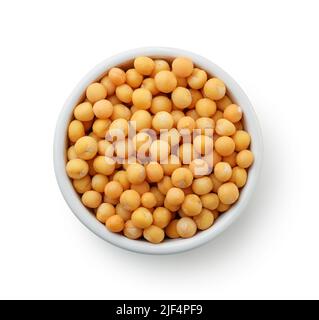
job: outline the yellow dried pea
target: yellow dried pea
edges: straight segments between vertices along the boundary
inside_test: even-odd
[[[213,225],[215,219],[213,213],[209,210],[204,208],[199,215],[198,215],[193,218],[199,230],[205,230],[209,228]]]
[[[254,161],[254,157],[253,153],[249,150],[243,150],[239,152],[236,157],[236,160],[239,167],[246,169],[250,167]]]
[[[130,121],[134,123],[133,124],[135,127],[137,132],[139,132],[144,129],[150,129],[152,125],[152,121],[154,121],[154,120],[149,112],[145,110],[137,110],[132,116]]]
[[[85,177],[88,173],[89,169],[87,162],[81,159],[75,159],[68,161],[66,167],[66,171],[69,177],[73,179],[81,179]]]
[[[143,234],[144,238],[148,241],[152,243],[157,244],[163,241],[165,236],[165,235],[164,231],[160,228],[154,225],[153,225],[144,229]]]
[[[139,207],[139,208],[135,210],[132,214],[131,219],[134,225],[139,228],[144,229],[150,226],[153,222],[153,218],[152,214],[148,209],[143,207]]]
[[[205,71],[198,68],[194,68],[191,75],[187,78],[188,85],[193,89],[201,89],[205,84],[207,80],[207,74]]]
[[[140,196],[138,192],[134,190],[125,190],[120,197],[120,202],[126,210],[133,211],[137,209],[140,205],[140,200],[141,202]]]
[[[216,110],[216,103],[212,100],[208,98],[200,98],[196,103],[195,108],[200,117],[206,117],[210,118],[211,117],[215,114]]]
[[[161,92],[165,93],[169,93],[173,91],[176,87],[177,85],[177,81],[176,77],[173,72],[165,70],[158,72],[155,76],[155,82],[157,89]]]
[[[96,217],[100,222],[105,224],[108,218],[114,215],[115,215],[115,209],[113,205],[109,203],[102,203],[96,210]]]
[[[133,89],[127,84],[122,84],[116,88],[116,95],[119,100],[125,103],[129,103],[132,101]]]
[[[156,206],[157,202],[156,198],[154,194],[150,192],[145,192],[141,197],[141,202],[142,206],[148,209],[154,208]]]
[[[74,112],[74,118],[80,121],[90,121],[94,118],[94,114],[92,104],[89,102],[83,102],[81,103],[75,107]]]
[[[95,139],[91,137],[87,136],[84,136],[77,140],[77,141],[74,146],[75,153],[77,154],[78,158],[85,160],[89,160],[94,158],[96,156],[98,149],[98,145]]]
[[[193,181],[193,176],[191,171],[189,170],[191,169],[180,167],[182,168],[177,168],[172,174],[171,180],[173,185],[178,188],[180,188],[184,189],[190,186],[192,186],[191,185]]]
[[[200,199],[198,195],[194,194],[189,194],[188,196],[187,194],[183,203],[182,206],[183,213],[187,216],[195,216],[199,214],[201,212],[202,208],[202,204]]]
[[[118,215],[111,215],[106,221],[106,226],[108,230],[112,232],[117,233],[121,232],[124,228],[124,222],[123,218]]]
[[[109,78],[114,84],[115,86],[119,86],[125,83],[126,81],[126,76],[125,72],[121,69],[116,67],[110,69],[108,74]]]
[[[197,226],[193,219],[192,219],[188,217],[184,217],[180,219],[179,219],[177,223],[176,228],[178,235],[183,238],[189,238],[195,235],[195,234],[197,230]]]
[[[232,175],[230,181],[234,183],[235,183],[238,188],[241,188],[246,184],[248,175],[247,176],[247,172],[244,168],[240,168],[239,166],[233,168]]]
[[[242,119],[242,110],[238,105],[234,104],[230,104],[225,108],[223,116],[224,116],[224,118],[234,123],[236,123]]]
[[[144,88],[138,88],[133,91],[132,99],[133,105],[137,107],[139,109],[147,110],[148,109],[151,107],[152,97],[152,93],[148,90]]]
[[[221,185],[218,190],[218,196],[220,200],[223,204],[230,205],[234,203],[238,200],[239,196],[239,192],[238,188],[235,184],[231,182],[227,182],[227,183]]]
[[[115,85],[108,76],[104,76],[101,80],[102,81],[100,81],[102,85],[103,85],[107,92],[107,97],[111,97],[114,94],[116,86]]]
[[[103,99],[94,103],[93,107],[93,111],[96,117],[100,119],[107,119],[112,115],[113,111],[113,107],[112,103],[109,100]]]
[[[154,210],[153,215],[153,224],[163,229],[164,228],[168,225],[171,219],[172,215],[170,211],[167,208],[163,207],[158,207]]]
[[[155,114],[152,120],[152,127],[158,132],[160,132],[162,130],[169,130],[173,127],[174,123],[173,116],[172,118],[171,114],[165,111],[160,111]]]
[[[69,124],[68,131],[68,136],[71,142],[75,142],[82,137],[85,136],[85,130],[82,122],[78,120],[74,120]]]
[[[143,78],[143,77],[137,70],[133,68],[126,71],[126,81],[129,86],[134,89],[138,88],[142,84]]]
[[[90,191],[86,191],[82,196],[82,201],[83,203],[86,207],[94,209],[94,208],[98,208],[102,202],[102,196],[99,192],[92,190],[88,190]]]
[[[91,183],[91,179],[89,175],[86,176],[80,179],[77,179],[73,180],[73,185],[76,191],[80,194],[82,194],[86,192],[87,191],[91,190],[92,186]]]
[[[179,109],[184,109],[191,105],[192,100],[192,96],[190,91],[187,89],[183,87],[179,86],[180,87],[175,88],[172,93],[171,96],[172,101],[174,105],[175,106]]]
[[[106,98],[107,94],[107,92],[105,88],[101,83],[96,82],[91,84],[87,87],[86,94],[87,99],[92,103],[94,103],[98,101]]]
[[[142,229],[137,227],[133,224],[132,220],[129,220],[125,222],[123,233],[127,238],[134,240],[138,239],[143,235],[143,231]]]
[[[193,71],[193,64],[192,60],[186,57],[178,57],[174,59],[172,63],[172,70],[175,75],[179,77],[185,78],[191,75]]]
[[[123,192],[123,188],[121,184],[119,182],[115,181],[111,181],[107,183],[104,190],[105,194],[108,198],[114,199],[118,199],[121,195]]]
[[[164,171],[162,167],[159,163],[155,162],[150,162],[145,166],[146,172],[147,180],[152,183],[156,183],[162,180],[164,176]]]
[[[155,63],[154,62],[151,58],[143,56],[139,57],[137,57],[134,61],[134,66],[138,73],[139,73],[142,75],[151,75],[155,67]]]
[[[203,89],[204,93],[205,96],[213,100],[219,100],[223,98],[225,96],[226,90],[225,84],[220,79],[216,78],[210,78],[205,84]]]
[[[172,239],[180,238],[179,237],[179,235],[177,231],[177,224],[179,220],[177,219],[175,219],[171,221],[165,229],[165,232],[168,237]]]

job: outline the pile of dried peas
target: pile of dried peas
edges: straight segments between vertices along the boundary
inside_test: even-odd
[[[125,69],[114,67],[98,82],[90,84],[87,89],[85,98],[74,108],[74,117],[68,126],[67,174],[72,179],[75,190],[81,195],[83,204],[94,211],[96,218],[112,232],[121,233],[129,239],[138,239],[142,237],[152,243],[160,243],[166,238],[188,238],[194,236],[198,230],[205,230],[211,227],[220,214],[226,212],[239,198],[239,191],[246,183],[249,168],[255,159],[250,149],[250,134],[244,130],[242,109],[227,96],[225,84],[219,78],[211,77],[203,70],[194,66],[190,58],[178,57],[171,62],[163,59],[152,59],[148,57],[137,57],[132,63],[130,67]]]

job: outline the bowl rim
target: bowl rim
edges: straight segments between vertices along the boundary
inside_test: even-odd
[[[245,209],[255,189],[262,165],[263,149],[263,144],[261,130],[257,116],[246,94],[232,77],[217,65],[209,60],[199,55],[192,52],[180,49],[167,47],[141,47],[116,54],[104,60],[89,71],[80,81],[75,87],[65,102],[57,121],[54,138],[53,152],[54,168],[57,181],[61,192],[67,204],[78,219],[89,229],[98,236],[106,241],[123,249],[139,253],[160,255],[178,253],[190,250],[200,246],[210,241],[219,235],[238,219]],[[248,179],[245,186],[241,191],[240,199],[227,213],[220,216],[212,227],[204,231],[197,233],[194,237],[187,239],[169,239],[159,244],[152,244],[145,241],[140,241],[132,240],[118,234],[112,233],[106,229],[104,225],[95,218],[88,209],[84,207],[70,180],[65,171],[66,151],[66,134],[68,125],[75,105],[83,95],[87,86],[94,81],[99,79],[112,67],[120,65],[141,55],[156,58],[170,58],[178,56],[190,57],[195,65],[202,68],[211,74],[223,80],[226,85],[228,94],[230,94],[236,103],[240,105],[245,116],[245,127],[251,136],[251,149],[255,157],[254,163],[249,170]]]

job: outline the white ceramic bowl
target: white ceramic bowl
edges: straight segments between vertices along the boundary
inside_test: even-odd
[[[177,253],[189,250],[204,244],[215,238],[231,225],[244,211],[246,206],[254,192],[261,166],[263,149],[261,132],[257,118],[252,106],[248,98],[238,84],[224,71],[209,60],[191,52],[173,48],[153,47],[135,49],[118,54],[105,60],[92,69],[89,73],[85,75],[75,88],[65,103],[58,120],[56,128],[54,144],[54,164],[56,176],[60,189],[68,205],[81,222],[97,235],[103,239],[119,247],[135,252],[149,254],[168,254]],[[200,232],[193,237],[188,239],[181,239],[165,240],[163,243],[155,245],[142,240],[131,240],[121,235],[109,232],[92,214],[82,203],[65,171],[66,155],[67,128],[72,115],[73,109],[83,95],[88,85],[94,81],[101,78],[111,67],[121,65],[128,61],[132,61],[135,57],[141,55],[156,58],[170,58],[178,56],[185,56],[190,58],[199,67],[205,70],[210,74],[222,79],[225,83],[230,96],[243,110],[245,121],[245,126],[252,138],[251,149],[255,156],[255,161],[249,172],[248,182],[241,192],[239,201],[228,211],[217,219],[215,223],[212,227],[205,231]]]

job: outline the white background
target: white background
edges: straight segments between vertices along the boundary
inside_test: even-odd
[[[318,148],[319,113],[318,94],[319,86],[318,1],[253,1],[148,1],[12,1],[0,3],[0,120],[1,139],[0,156],[0,298],[34,298],[163,299],[180,298],[201,299],[319,298],[319,202]],[[149,256],[130,253],[105,243],[90,232],[75,218],[64,201],[56,184],[52,161],[52,146],[55,123],[65,99],[82,76],[98,62],[116,53],[132,48],[151,45],[170,46],[193,51],[210,59],[231,74],[248,94],[258,114],[263,132],[265,147],[264,165],[259,185],[251,203],[242,218],[215,241],[191,252],[169,256]]]

